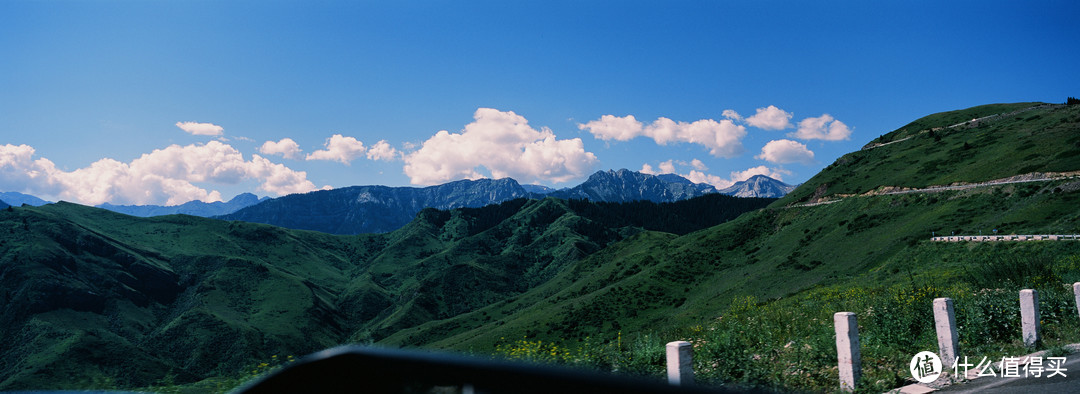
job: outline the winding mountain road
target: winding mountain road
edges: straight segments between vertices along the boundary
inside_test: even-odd
[[[788,205],[786,208],[809,207],[831,204],[850,197],[865,197],[885,195],[891,195],[925,193],[931,193],[947,191],[964,190],[985,187],[1013,184],[1056,181],[1060,180],[1080,178],[1080,171],[1062,173],[1032,173],[994,180],[984,182],[934,186],[923,188],[902,188],[891,186],[883,186],[863,194],[837,195],[833,198],[828,200]]]

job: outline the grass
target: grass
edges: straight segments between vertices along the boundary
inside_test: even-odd
[[[928,242],[931,232],[973,234],[998,228],[1003,234],[1080,233],[1080,181],[1066,180],[922,194],[851,197],[830,205],[787,209],[787,204],[820,195],[862,193],[885,185],[910,187],[994,179],[1031,171],[1080,171],[1080,106],[1030,111],[976,128],[917,135],[901,143],[846,155],[784,199],[715,227],[680,218],[704,210],[721,212],[723,221],[739,214],[719,207],[594,206],[556,199],[513,201],[487,208],[447,211],[423,210],[410,225],[389,234],[347,237],[182,216],[140,219],[68,204],[0,211],[0,322],[0,388],[145,387],[169,376],[180,386],[232,379],[275,354],[303,354],[347,341],[486,352],[498,349],[506,356],[661,376],[664,342],[685,338],[696,344],[700,381],[807,390],[832,390],[835,379],[831,314],[846,310],[859,314],[864,350],[866,388],[887,388],[903,380],[910,354],[935,346],[928,311],[933,297],[954,297],[961,326],[961,348],[981,356],[1017,355],[1019,342],[1013,310],[1019,287],[1035,287],[1044,298],[1045,347],[1074,341],[1078,326],[1064,284],[1077,280],[1080,243],[946,244]],[[920,120],[931,128],[1019,105],[937,114]]]
[[[554,199],[517,200],[490,207],[450,211],[424,210],[410,225],[389,234],[340,236],[247,223],[221,221],[180,215],[150,218],[137,218],[68,203],[0,211],[0,327],[0,389],[143,388],[169,375],[180,386],[212,378],[231,379],[255,360],[264,360],[274,354],[305,354],[346,342],[373,342],[404,329],[468,313],[513,298],[549,279],[585,256],[654,225],[675,231],[690,231],[738,216],[739,212],[767,205],[772,199],[745,200],[713,195],[702,200],[668,204],[643,203],[599,206]],[[646,212],[670,211],[661,221],[629,212],[636,209]],[[701,210],[716,211],[709,215],[696,214]]]
[[[760,300],[784,299],[818,287],[843,286],[859,283],[885,288],[914,280],[920,285],[941,276],[960,277],[977,266],[979,261],[1005,253],[992,247],[971,251],[966,244],[932,244],[951,253],[922,253],[933,230],[975,234],[997,228],[1006,233],[1076,232],[1078,192],[1055,191],[1072,180],[1037,184],[1033,189],[1004,186],[929,194],[860,197],[825,206],[789,209],[767,209],[747,214],[727,224],[679,237],[669,234],[646,232],[609,246],[572,265],[547,282],[517,296],[452,318],[436,320],[395,332],[380,342],[390,345],[431,347],[483,352],[499,346],[498,337],[557,343],[588,338],[614,338],[620,330],[626,337],[659,330],[675,331],[701,324],[703,319],[723,315],[735,298],[750,297]],[[1052,256],[1075,254],[1080,244],[1066,242],[1039,244]]]
[[[922,256],[940,256],[956,262],[942,268],[948,270],[973,262],[971,256],[998,255],[978,270],[931,280],[924,276],[911,276],[898,284],[874,286],[852,284],[818,287],[779,299],[763,301],[752,296],[736,297],[721,316],[675,330],[635,334],[632,339],[623,337],[562,342],[522,339],[505,340],[494,349],[499,356],[514,359],[557,363],[646,375],[661,379],[664,374],[664,342],[684,339],[693,343],[696,380],[705,384],[758,386],[783,390],[832,391],[837,389],[836,351],[832,323],[833,312],[852,311],[858,315],[863,368],[860,392],[882,392],[908,383],[907,363],[919,350],[937,351],[931,300],[938,297],[953,297],[959,326],[961,357],[1000,359],[1005,356],[1020,356],[1039,349],[1059,349],[1063,344],[1080,342],[1080,323],[1069,281],[1080,280],[1077,249],[1062,253],[1060,246],[1030,245],[1007,247],[981,245],[968,253],[961,248],[923,243],[916,250]],[[1020,341],[1018,291],[1021,287],[1039,289],[1044,341],[1038,349],[1026,349]],[[1015,263],[1033,251],[1051,257],[1032,260],[1041,267],[1035,270],[1050,276],[1014,274]],[[987,289],[972,283],[991,284]]]
[[[808,199],[822,188],[825,195],[860,194],[885,186],[920,188],[935,185],[947,185],[956,182],[980,182],[1033,172],[1060,172],[1080,169],[1080,136],[1075,133],[1080,124],[1080,106],[1046,108],[1029,111],[1015,117],[1004,118],[973,128],[947,129],[933,133],[916,133],[911,130],[927,130],[934,127],[942,127],[994,113],[1028,107],[1037,103],[986,106],[928,116],[878,139],[897,140],[908,136],[913,138],[895,144],[846,154],[777,203],[783,205]]]

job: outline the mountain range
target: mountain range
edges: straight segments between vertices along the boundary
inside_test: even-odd
[[[653,175],[623,169],[615,171],[604,171],[596,172],[580,185],[572,188],[553,191],[545,195],[566,199],[584,199],[592,201],[613,202],[647,201],[658,202],[669,202],[687,199],[711,193],[718,193],[713,186],[705,184],[695,184],[680,176],[672,174],[658,175]],[[775,196],[753,196],[757,197],[777,197]]]
[[[334,234],[382,233],[392,231],[407,223],[423,208],[450,209],[464,207],[478,207],[518,198],[534,198],[555,197],[565,199],[582,199],[598,202],[630,202],[634,201],[673,202],[719,192],[708,184],[695,184],[684,178],[673,174],[655,176],[623,169],[615,171],[601,171],[593,174],[581,184],[572,188],[555,190],[534,186],[526,187],[509,178],[499,179],[464,180],[425,188],[373,186],[358,186],[286,196],[262,202],[216,218],[268,224],[289,228],[319,231]],[[785,194],[792,187],[767,177],[759,176],[737,184],[729,189],[743,197],[759,197],[774,198]]]
[[[38,206],[50,203],[34,196],[15,192],[0,192],[0,201],[3,201],[8,204],[14,206],[20,206],[25,205]]]
[[[214,202],[208,203],[197,200],[174,206],[142,205],[114,205],[106,203],[97,206],[104,209],[133,216],[145,217],[181,214],[204,217],[209,217],[229,214],[243,208],[257,204],[270,198],[267,197],[260,198],[252,193],[242,193],[227,202]]]
[[[756,175],[746,180],[738,182],[727,188],[718,191],[719,193],[738,197],[762,197],[779,198],[786,195],[796,188],[796,186],[786,184],[764,175]]]
[[[524,197],[533,198],[556,197],[566,199],[585,199],[596,202],[626,202],[637,201],[672,202],[714,193],[746,197],[780,198],[794,187],[760,174],[721,191],[708,184],[696,184],[676,174],[650,175],[623,169],[596,172],[580,185],[557,190],[537,185],[521,185],[513,179],[488,179],[456,181],[441,185],[426,187],[357,186],[270,198],[261,198],[249,193],[241,194],[229,201],[208,203],[196,201],[174,206],[101,204],[97,207],[133,216],[146,217],[179,214],[270,224],[288,228],[319,231],[334,234],[382,233],[392,231],[406,224],[423,208],[450,209],[464,207],[478,207]],[[10,192],[0,194],[0,200],[8,201],[7,196],[17,206],[25,203],[36,206],[48,203],[31,195]]]
[[[1002,261],[999,256],[1034,256],[1026,261],[1066,267],[1060,277],[1039,273],[1032,277],[1056,289],[1080,279],[1080,246],[1074,242],[950,244],[930,241],[931,232],[969,234],[996,228],[1006,234],[1080,233],[1080,106],[1019,103],[990,105],[929,115],[874,140],[867,148],[846,154],[781,199],[739,199],[713,193],[672,203],[617,203],[555,198],[517,198],[477,208],[422,209],[401,228],[381,234],[336,235],[237,221],[222,221],[182,215],[140,218],[67,203],[0,210],[0,355],[0,389],[140,388],[164,382],[189,383],[245,374],[278,355],[300,355],[341,343],[449,349],[485,354],[516,341],[565,349],[616,349],[643,344],[654,350],[641,363],[663,372],[663,342],[708,331],[754,309],[784,329],[752,336],[759,348],[739,347],[711,366],[735,372],[719,378],[794,390],[835,388],[835,349],[831,334],[833,305],[865,308],[859,300],[876,292],[915,312],[925,306],[908,303],[922,289],[934,289],[919,300],[941,296],[972,297],[999,288],[980,286],[974,261]],[[895,338],[893,332],[926,323],[927,313],[859,309],[860,331],[866,330],[866,354],[885,346],[915,348],[933,342],[932,320],[916,339]],[[1016,326],[998,304],[974,305],[965,325],[984,319]],[[804,296],[799,308],[815,313],[805,326],[792,324],[792,311],[770,305]],[[801,364],[782,365],[775,377],[757,372],[776,353],[794,354]],[[703,351],[741,343],[736,329],[701,344]],[[1070,299],[1046,305],[1048,323],[1068,314]],[[869,370],[889,383],[907,378],[906,362],[894,371]],[[964,330],[965,344],[997,339]],[[969,126],[949,127],[996,114],[1010,114]],[[919,316],[918,321],[899,320],[897,316]],[[811,380],[828,384],[796,386]],[[1015,303],[1014,292],[1000,298]],[[1013,332],[1000,341],[1017,341]]]
[[[338,343],[376,341],[407,328],[436,319],[446,319],[516,297],[544,283],[598,250],[647,231],[683,234],[703,229],[768,205],[773,199],[747,199],[714,194],[663,205],[646,201],[622,204],[548,198],[540,200],[521,198],[479,208],[423,209],[406,225],[390,233],[341,236],[241,222],[231,222],[181,215],[141,218],[65,202],[0,212],[0,311],[0,390],[75,387],[94,388],[98,381],[113,381],[121,387],[145,387],[170,374],[183,383],[211,376],[228,376],[247,369],[253,357],[268,359],[275,354],[303,355]]]

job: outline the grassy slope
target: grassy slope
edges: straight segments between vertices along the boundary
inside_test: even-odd
[[[1007,233],[1078,232],[1080,185],[1074,180],[1014,185],[939,193],[849,198],[831,205],[786,209],[782,206],[803,200],[824,184],[829,193],[861,193],[884,185],[914,187],[1002,178],[1030,171],[1072,171],[1080,169],[1080,157],[1071,153],[1080,148],[1080,107],[1032,110],[979,128],[949,131],[938,140],[928,135],[871,150],[849,154],[767,210],[750,213],[728,223],[680,237],[649,232],[621,242],[578,263],[551,282],[515,298],[448,321],[434,322],[390,336],[386,343],[482,350],[518,338],[562,342],[583,340],[587,336],[614,339],[620,331],[626,334],[673,330],[710,321],[723,314],[737,297],[750,296],[764,300],[790,296],[811,288],[840,284],[887,285],[929,269],[926,265],[915,267],[900,258],[918,249],[937,247],[928,243],[931,231],[975,234],[997,228]],[[1031,107],[1030,103],[981,107],[929,116],[913,123],[922,128],[945,126],[999,111]],[[933,172],[921,171],[936,162]]]
[[[344,282],[343,269],[349,265],[344,251],[352,240],[249,224],[219,222],[184,216],[141,219],[63,203],[35,208],[15,209],[0,218],[5,235],[2,258],[3,315],[4,361],[0,367],[6,388],[90,387],[113,384],[124,386],[152,382],[171,372],[186,380],[200,375],[234,373],[238,366],[248,364],[252,356],[267,356],[270,351],[304,353],[337,343],[341,328],[330,312],[326,288]]]
[[[424,211],[407,227],[386,235],[345,237],[180,216],[137,219],[67,204],[0,212],[0,298],[4,360],[0,360],[0,388],[139,386],[170,372],[180,381],[233,373],[273,354],[299,354],[346,340],[489,351],[509,337],[572,341],[650,333],[677,332],[727,316],[749,295],[758,300],[815,298],[818,292],[838,286],[886,286],[907,281],[960,278],[962,246],[927,243],[929,231],[974,233],[995,227],[1010,233],[1077,231],[1079,183],[1070,180],[925,194],[847,198],[830,205],[788,209],[783,206],[817,196],[863,193],[884,186],[919,187],[945,183],[983,181],[1035,171],[1080,171],[1080,106],[1034,110],[969,129],[944,129],[931,134],[902,129],[880,139],[889,142],[914,134],[910,140],[847,155],[769,209],[753,212],[726,224],[680,236],[640,230],[641,223],[612,222],[609,218],[632,215],[588,214],[561,200],[517,201],[477,210]],[[1000,111],[1028,107],[1026,103],[973,109],[929,116],[914,122],[910,129],[934,129]],[[1076,255],[1078,244],[1022,247]],[[942,272],[936,256],[952,258]]]
[[[550,341],[578,340],[588,336],[615,337],[617,332],[634,333],[670,329],[697,324],[721,315],[737,296],[753,296],[759,299],[786,297],[807,288],[870,279],[877,285],[908,278],[894,275],[913,269],[894,257],[909,248],[926,243],[932,229],[990,229],[1006,221],[1017,223],[1011,228],[1020,233],[1078,232],[1080,192],[1052,192],[1064,183],[1080,189],[1076,183],[1061,182],[1044,185],[1009,186],[995,191],[944,192],[931,195],[887,196],[851,199],[826,206],[756,211],[719,227],[679,237],[661,233],[643,233],[590,256],[552,281],[506,303],[501,303],[446,321],[433,322],[392,335],[386,342],[394,344],[419,344],[475,350],[490,348],[506,338],[526,337]]]
[[[929,132],[917,132],[947,126],[1000,111],[1008,112],[1031,107],[1039,103],[989,105],[927,116],[878,139],[882,141],[894,141],[909,136],[913,138],[877,148],[853,152],[843,156],[780,201],[782,205],[807,199],[816,193],[827,195],[846,194],[860,194],[885,186],[920,188],[933,185],[947,185],[956,182],[981,182],[1034,172],[1051,172],[1074,171],[1080,168],[1080,136],[1076,130],[1080,106],[1035,109],[998,120],[983,123],[973,128],[960,127]]]
[[[145,386],[164,379],[183,383],[211,376],[234,376],[276,356],[300,355],[345,342],[367,342],[428,321],[449,318],[516,295],[543,282],[577,260],[641,229],[632,217],[619,211],[639,206],[592,207],[555,199],[512,201],[484,208],[449,211],[425,210],[409,225],[391,234],[340,236],[247,223],[218,221],[181,215],[142,219],[68,203],[0,211],[0,322],[0,354],[0,389],[105,388]],[[688,214],[707,206],[728,216],[712,217],[720,221],[740,213],[725,206],[746,204],[741,210],[763,207],[773,200],[740,200],[724,196],[673,205],[672,211]],[[663,226],[684,222],[675,214]]]

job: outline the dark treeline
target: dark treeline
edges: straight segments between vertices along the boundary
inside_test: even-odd
[[[585,199],[564,200],[571,212],[596,224],[594,231],[603,232],[625,227],[638,227],[646,230],[666,232],[681,235],[714,226],[736,218],[743,213],[763,208],[777,200],[773,198],[742,198],[719,194],[712,194],[682,201],[659,203],[647,201],[623,202],[595,202]],[[478,208],[461,208],[455,209],[470,219],[467,235],[474,235],[491,228],[523,209],[530,200],[522,198]],[[420,214],[440,226],[452,217],[450,211],[443,211],[429,208]],[[546,220],[552,221],[563,213],[553,211],[545,214],[554,215]],[[609,239],[611,234],[604,236],[598,234],[585,234]],[[593,232],[581,227],[578,231]]]
[[[681,235],[717,225],[735,218],[743,213],[763,208],[777,200],[772,198],[742,198],[719,194],[711,194],[691,199],[667,203],[657,203],[646,201],[640,201],[627,203],[593,202],[586,200],[574,199],[568,201],[570,208],[582,216],[606,224],[610,227],[634,226],[653,231],[660,231]]]

